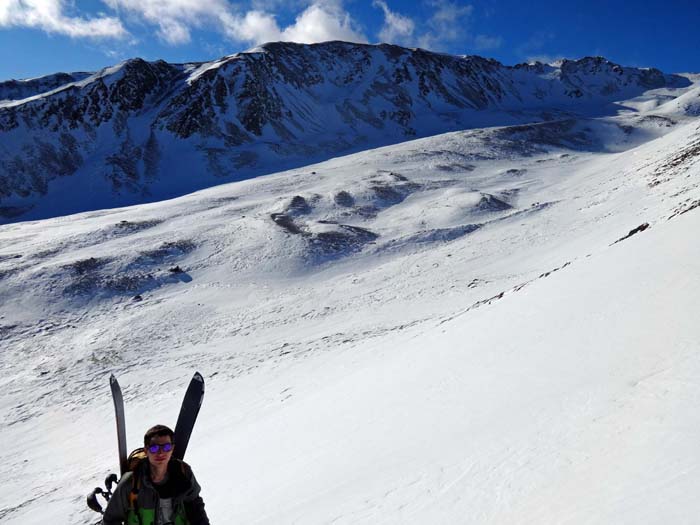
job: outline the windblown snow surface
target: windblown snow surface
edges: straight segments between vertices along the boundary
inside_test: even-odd
[[[659,91],[622,104],[619,116],[455,132],[338,158],[301,169],[209,189],[170,201],[0,227],[0,415],[0,520],[3,524],[94,523],[100,517],[85,507],[85,495],[117,467],[117,444],[107,377],[114,371],[124,390],[129,448],[137,447],[146,428],[156,423],[174,425],[182,395],[194,370],[206,378],[207,395],[186,456],[200,482],[212,524],[303,524],[599,524],[698,523],[700,477],[700,243],[700,128],[697,87]]]

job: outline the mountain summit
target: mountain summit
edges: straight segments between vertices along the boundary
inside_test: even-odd
[[[478,127],[530,123],[574,117],[616,114],[618,103],[657,88],[689,86],[688,79],[652,69],[626,68],[600,57],[566,60],[555,66],[538,63],[509,66],[477,56],[453,56],[383,44],[369,45],[329,42],[311,45],[274,43],[206,63],[174,64],[133,59],[95,73],[58,74],[28,81],[1,82],[0,88],[0,166],[0,222],[40,218],[105,207],[119,206],[163,199],[205,187],[319,161],[337,155],[444,132]]]

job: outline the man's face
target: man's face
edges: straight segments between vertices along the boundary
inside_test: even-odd
[[[151,465],[155,467],[166,465],[170,461],[174,448],[172,441],[170,436],[156,436],[151,439],[150,444],[146,449],[146,454]],[[168,448],[167,445],[170,445],[170,451],[165,451],[164,448]]]

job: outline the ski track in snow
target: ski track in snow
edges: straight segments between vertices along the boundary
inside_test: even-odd
[[[695,407],[700,396],[696,380],[698,328],[694,327],[698,281],[693,236],[700,216],[699,129],[696,120],[677,116],[669,129],[629,113],[615,118],[580,121],[574,131],[585,129],[585,141],[552,143],[551,123],[450,133],[331,160],[305,168],[201,191],[171,201],[0,227],[0,352],[2,429],[0,519],[4,523],[94,523],[97,517],[83,506],[85,495],[116,467],[116,441],[107,378],[112,371],[120,378],[126,403],[128,440],[134,449],[146,427],[160,421],[173,424],[191,370],[204,373],[208,392],[188,452],[215,523],[662,523],[689,523],[700,508],[686,492],[699,481]],[[651,228],[613,245],[644,222]],[[634,131],[618,134],[619,125],[632,126]]]

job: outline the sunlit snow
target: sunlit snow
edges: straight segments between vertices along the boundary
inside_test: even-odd
[[[700,271],[700,129],[697,87],[636,98],[615,117],[455,132],[337,158],[304,168],[208,189],[170,201],[0,226],[1,460],[0,520],[3,524],[94,523],[100,517],[85,507],[85,495],[119,465],[108,377],[115,372],[124,390],[129,448],[137,447],[146,428],[156,423],[174,424],[183,392],[195,369],[204,374],[208,391],[186,455],[201,485],[212,523],[400,524],[694,523],[698,515],[700,400]],[[646,222],[651,227],[627,238],[630,232]]]

